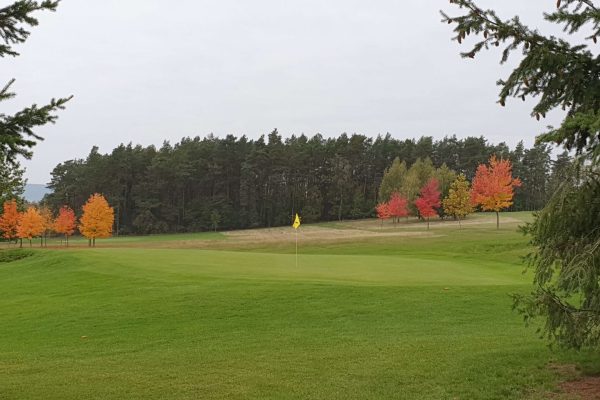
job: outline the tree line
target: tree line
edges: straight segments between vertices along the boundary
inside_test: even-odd
[[[78,225],[74,211],[69,206],[61,206],[56,215],[46,206],[36,207],[31,205],[24,211],[20,211],[15,199],[4,201],[2,208],[2,214],[0,214],[0,235],[10,243],[20,241],[20,247],[23,247],[23,239],[28,240],[31,248],[33,238],[40,238],[40,247],[47,247],[47,236],[54,233],[64,236],[64,245],[69,245],[69,237],[75,233],[76,229],[88,240],[90,246],[95,246],[96,238],[106,238],[111,236],[114,223],[114,211],[103,196],[99,194],[93,194],[82,207]]]
[[[499,228],[499,212],[513,205],[514,189],[522,185],[521,179],[512,177],[512,165],[509,160],[499,159],[494,155],[490,158],[489,165],[480,164],[476,171],[472,187],[463,173],[457,175],[444,164],[436,170],[428,159],[423,162],[418,160],[408,170],[405,163],[396,158],[390,168],[386,170],[380,186],[380,198],[384,200],[375,207],[378,218],[382,221],[392,218],[395,224],[401,217],[407,217],[412,214],[426,220],[428,230],[430,218],[450,216],[459,222],[478,207],[485,211],[496,212],[497,228]]]
[[[300,135],[284,139],[276,130],[255,140],[229,135],[225,137],[185,138],[173,145],[166,141],[161,147],[123,144],[107,154],[101,154],[95,146],[86,158],[65,161],[54,168],[49,186],[53,192],[44,198],[43,203],[55,211],[64,205],[78,211],[91,193],[102,193],[115,210],[115,233],[120,234],[141,234],[263,227],[287,225],[298,211],[307,222],[375,217],[375,207],[380,201],[380,188],[385,171],[397,157],[409,166],[416,164],[440,169],[442,173],[463,174],[470,181],[479,165],[485,163],[492,155],[511,160],[515,174],[524,183],[515,196],[513,210],[533,210],[543,207],[552,186],[560,180],[561,168],[570,161],[566,153],[553,162],[548,145],[537,145],[527,150],[521,143],[512,150],[504,143],[490,145],[484,137],[469,137],[462,139],[452,136],[437,140],[427,136],[416,139],[399,140],[388,135],[371,138],[358,134],[327,138],[318,134],[311,137]],[[441,190],[446,191],[453,179],[446,179]]]

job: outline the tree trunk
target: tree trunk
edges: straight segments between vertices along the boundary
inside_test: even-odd
[[[461,221],[460,217],[456,218],[458,219],[459,225],[459,229],[462,229],[461,222]]]
[[[427,230],[429,230],[430,225],[429,224],[430,220],[428,216],[427,221]]]
[[[93,243],[93,247],[95,247],[95,237],[92,239]]]
[[[499,229],[499,213],[500,212],[496,211],[497,223],[497,229]]]
[[[116,217],[115,221],[116,229],[116,235],[114,236],[119,236],[120,222],[120,203],[117,204],[119,204],[116,208]]]
[[[92,238],[88,239],[88,247],[92,247],[92,243],[91,239]]]
[[[341,191],[340,194],[340,202],[338,216],[338,220],[341,221],[342,219],[342,215],[343,197],[343,191]]]

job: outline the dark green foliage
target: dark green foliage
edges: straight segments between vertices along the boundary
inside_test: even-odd
[[[473,35],[477,36],[478,40],[469,51],[461,53],[463,57],[474,58],[481,50],[503,45],[501,63],[505,62],[513,51],[522,50],[523,58],[507,79],[497,81],[501,88],[499,103],[504,106],[508,96],[525,99],[529,97],[538,99],[531,113],[538,119],[545,116],[549,111],[560,107],[568,111],[567,116],[559,128],[553,129],[541,136],[539,140],[563,145],[578,152],[593,152],[596,157],[600,156],[598,152],[600,141],[600,116],[599,112],[600,100],[600,60],[588,49],[587,44],[572,44],[566,40],[552,36],[544,36],[522,24],[518,16],[506,21],[501,20],[493,10],[484,10],[478,7],[473,0],[450,0],[466,11],[463,15],[451,17],[442,12],[445,22],[455,25],[454,31],[457,35],[453,38],[460,43],[468,36]],[[591,24],[594,32],[586,39],[595,44],[597,40],[600,12],[592,1],[569,0],[558,2],[558,8],[555,12],[545,14],[546,20],[564,25],[566,32],[573,33],[586,24]]]
[[[0,207],[6,201],[14,199],[22,206],[23,200],[23,195],[26,181],[23,177],[24,171],[18,162],[11,164],[0,158]]]
[[[210,217],[213,229],[214,229],[215,232],[219,226],[221,219],[221,217],[218,211],[215,210],[211,212]]]
[[[4,263],[8,263],[14,261],[20,260],[33,255],[34,252],[20,249],[15,249],[13,250],[0,250],[0,265]]]
[[[0,158],[16,166],[16,157],[20,155],[26,158],[30,158],[32,154],[30,150],[41,137],[34,133],[33,129],[48,123],[54,123],[57,117],[54,112],[62,108],[70,98],[52,99],[49,104],[40,107],[35,104],[12,115],[0,114]],[[30,14],[40,10],[55,11],[59,1],[44,1],[40,2],[28,0],[22,0],[0,9],[0,57],[11,56],[15,57],[19,55],[11,46],[24,42],[31,33],[23,26],[36,26],[39,22]],[[14,82],[12,78],[0,91],[0,102],[14,97],[14,93],[10,92],[10,88]]]
[[[553,192],[549,190],[553,174],[552,171],[551,149],[549,145],[540,143],[536,144],[530,149],[524,149],[521,141],[513,153],[510,158],[513,164],[513,174],[521,179],[522,185],[519,189],[515,191],[514,204],[514,209],[533,211],[542,209]],[[567,155],[569,162],[571,161]]]
[[[294,136],[284,140],[275,130],[265,139],[252,140],[232,136],[185,139],[174,145],[165,143],[161,148],[121,145],[105,156],[93,148],[86,160],[70,160],[58,165],[53,171],[50,187],[55,192],[44,199],[54,210],[66,204],[78,212],[91,193],[103,193],[115,210],[115,232],[121,234],[138,233],[142,234],[215,230],[214,212],[218,213],[217,229],[232,229],[288,225],[297,211],[306,222],[372,217],[379,198],[383,173],[397,157],[411,167],[407,177],[414,181],[407,189],[415,194],[437,169],[440,181],[451,182],[454,176],[450,169],[471,175],[479,163],[487,162],[491,154],[511,155],[507,145],[489,145],[484,138],[447,138],[437,141],[427,138],[416,140],[397,140],[388,135],[373,139],[360,135],[342,135],[337,138]]]
[[[532,236],[531,242],[538,250],[529,256],[529,264],[535,268],[535,279],[536,289],[531,297],[516,296],[516,305],[527,320],[539,316],[547,316],[544,334],[550,339],[575,348],[599,346],[600,342],[600,263],[600,172],[596,169],[577,174],[574,170],[569,180],[564,181],[543,211],[538,213],[534,222],[526,225],[524,231]]]
[[[565,37],[577,33],[584,27],[591,30],[582,44],[572,37],[568,40],[551,36],[547,37],[521,23],[518,17],[505,21],[501,20],[493,10],[482,10],[471,0],[450,0],[465,11],[461,16],[451,17],[443,13],[444,21],[455,25],[456,39],[460,44],[469,34],[479,37],[471,50],[461,54],[465,57],[474,58],[481,49],[503,45],[502,62],[515,50],[522,50],[522,59],[507,79],[497,82],[501,87],[499,103],[504,106],[507,97],[534,98],[538,100],[531,114],[539,119],[558,107],[567,111],[566,117],[558,128],[550,127],[548,132],[538,137],[538,146],[529,152],[517,148],[515,169],[531,171],[522,188],[538,194],[533,199],[536,206],[542,203],[545,193],[551,192],[552,197],[547,206],[536,217],[535,221],[524,228],[536,250],[529,258],[529,264],[535,271],[535,290],[530,296],[516,296],[515,307],[521,311],[527,320],[540,315],[546,320],[542,333],[552,341],[570,347],[598,347],[600,340],[600,182],[599,174],[600,152],[600,59],[587,46],[597,44],[600,27],[600,11],[591,0],[558,0],[555,11],[543,14],[546,20],[564,26]],[[576,165],[572,165],[567,154],[563,153],[552,166],[553,176],[543,184],[541,177],[549,170],[548,148],[541,143],[553,143],[562,145],[568,150],[574,150],[578,156]],[[540,167],[532,169],[530,162]]]

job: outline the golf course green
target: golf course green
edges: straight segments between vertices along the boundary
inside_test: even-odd
[[[539,399],[556,390],[562,377],[549,365],[590,362],[584,355],[551,350],[511,307],[510,294],[530,291],[532,274],[525,272],[521,257],[529,252],[527,240],[516,228],[531,216],[509,213],[497,231],[494,216],[478,215],[459,226],[451,221],[432,225],[428,232],[424,223],[380,224],[376,221],[336,223],[300,227],[315,236],[300,237],[297,268],[293,236],[277,239],[284,228],[247,233],[210,233],[98,241],[97,248],[86,248],[84,241],[68,249],[51,243],[48,249],[2,250],[0,262],[0,399],[460,399]]]

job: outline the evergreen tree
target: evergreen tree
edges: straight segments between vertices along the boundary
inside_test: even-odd
[[[569,179],[570,172],[572,168],[573,164],[573,160],[567,151],[563,151],[562,153],[557,156],[556,160],[551,162],[551,172],[548,184],[548,190],[549,194],[555,193],[560,187],[563,183]]]
[[[600,31],[600,11],[592,0],[558,0],[555,11],[543,14],[546,21],[564,26],[565,35],[572,36],[567,40],[552,36],[545,36],[523,24],[517,16],[507,21],[500,19],[494,11],[480,9],[473,0],[450,0],[464,11],[460,16],[449,16],[443,12],[444,22],[454,24],[455,40],[460,43],[470,34],[478,37],[474,46],[462,53],[463,57],[474,58],[482,50],[503,45],[502,64],[517,50],[522,54],[522,58],[507,79],[498,81],[500,88],[499,102],[503,107],[509,97],[538,99],[531,113],[538,120],[557,107],[568,111],[560,126],[552,128],[537,138],[538,142],[559,144],[578,154],[578,168],[561,184],[549,203],[524,230],[531,235],[531,240],[536,249],[529,259],[530,266],[535,269],[534,290],[530,296],[515,296],[515,305],[527,319],[541,317],[545,320],[544,332],[547,337],[563,345],[578,348],[585,346],[596,347],[600,344],[600,287],[597,267],[600,263],[600,77],[600,59],[588,49],[588,44],[596,44]],[[580,34],[583,27],[588,30],[583,43],[571,35]]]
[[[0,158],[0,204],[4,204],[5,201],[16,199],[19,204],[22,204],[24,201],[23,197],[26,181],[23,177],[24,171],[16,161],[10,164]]]
[[[40,107],[34,104],[12,115],[0,114],[0,159],[10,164],[16,165],[16,157],[20,155],[26,158],[30,158],[32,154],[30,150],[41,137],[33,132],[36,127],[55,122],[56,118],[56,111],[62,108],[70,98],[53,99],[46,105]],[[15,57],[20,55],[13,49],[13,45],[25,42],[30,33],[26,26],[32,27],[38,25],[38,20],[31,14],[41,10],[55,11],[59,1],[44,0],[40,2],[28,0],[21,0],[0,9],[0,44],[0,57],[10,56]],[[16,96],[10,89],[15,79],[11,79],[0,91],[0,102]]]
[[[548,187],[549,183],[551,166],[550,147],[544,143],[537,143],[532,148],[525,151],[522,161],[523,167],[528,173],[522,173],[523,177],[521,180],[524,185],[516,191],[522,193],[525,201],[520,209],[536,211],[542,209],[546,204],[548,200]]]

